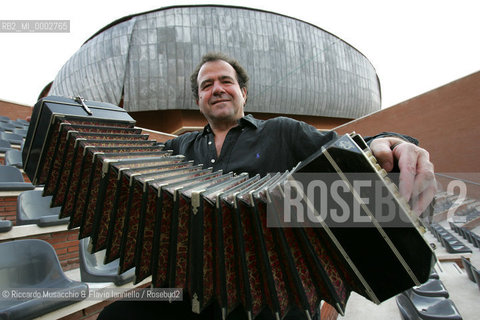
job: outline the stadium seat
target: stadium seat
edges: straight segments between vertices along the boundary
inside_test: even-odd
[[[15,128],[13,131],[13,133],[17,134],[23,137],[24,138],[26,137],[28,129],[22,128]]]
[[[22,154],[20,150],[14,149],[10,149],[5,152],[5,165],[10,166],[14,166],[21,169],[23,168]]]
[[[472,251],[469,247],[465,245],[461,242],[457,240],[458,241],[445,241],[445,247],[448,253],[471,253]]]
[[[461,227],[460,229],[459,227],[459,233],[464,239],[468,240],[468,236],[467,231],[465,228]]]
[[[0,152],[6,152],[6,151],[11,149],[12,148],[10,142],[6,140],[0,139]]]
[[[434,234],[438,241],[440,241],[449,253],[471,253],[472,250],[452,234],[439,224],[431,224],[429,228],[432,233]]]
[[[33,292],[38,289],[40,293],[29,298],[19,299],[7,299],[6,295],[9,291],[4,290],[3,297],[0,303],[0,319],[31,319],[46,314],[55,310],[82,300],[88,296],[88,285],[84,283],[70,280],[65,276],[53,247],[45,241],[36,239],[18,240],[0,243],[0,287],[13,291],[15,289],[27,292]],[[51,296],[63,296],[74,297],[70,299],[57,299],[47,297],[42,293],[47,293]]]
[[[471,233],[472,237],[473,240],[476,247],[480,248],[480,235],[479,235],[472,231]]]
[[[10,120],[11,119],[7,116],[0,116],[0,122],[9,122]]]
[[[479,289],[480,291],[480,270],[476,269],[473,265],[472,268],[472,273]]]
[[[407,297],[402,294],[400,294],[396,296],[396,302],[403,320],[418,320],[419,318],[417,314],[416,310],[413,304],[409,301]]]
[[[478,247],[478,243],[474,233],[472,231],[462,227],[463,228],[460,228],[462,233],[465,235],[466,239],[476,247]]]
[[[439,276],[437,272],[433,269],[432,270],[432,271],[429,277],[431,279],[439,279]]]
[[[20,193],[17,199],[16,225],[38,224],[40,227],[58,225],[67,225],[69,221],[69,217],[61,219],[59,219],[60,207],[51,208],[50,205],[52,196],[42,197],[42,190],[30,190]]]
[[[419,286],[413,287],[412,290],[416,293],[423,296],[436,297],[443,297],[448,298],[449,294],[447,290],[443,284],[441,280],[433,279],[429,279],[428,281],[423,284]]]
[[[473,275],[472,268],[473,267],[470,261],[464,257],[463,256],[461,257],[462,263],[462,264],[468,277],[471,281],[476,282],[476,281]]]
[[[452,300],[441,297],[432,297],[422,296],[417,294],[411,290],[408,290],[403,293],[396,296],[396,301],[403,319],[408,320],[412,319],[413,320],[421,319],[430,320],[444,319],[455,320],[463,320],[458,310]]]
[[[15,125],[14,125],[9,122],[0,122],[0,128],[1,128],[8,131],[12,131],[16,128]]]
[[[9,141],[12,144],[18,144],[18,145],[22,144],[23,140],[23,137],[20,135],[12,133],[6,132],[0,132],[0,137],[1,139]]]
[[[19,123],[23,124],[23,125],[28,127],[30,123],[30,122],[24,119],[17,118],[16,122]]]
[[[105,250],[102,250],[93,254],[88,252],[88,244],[91,238],[83,238],[80,241],[79,247],[81,280],[85,282],[112,282],[116,285],[119,286],[133,281],[135,273],[135,267],[119,275],[118,273],[119,259],[117,259],[104,265]]]
[[[12,228],[12,222],[8,220],[0,219],[0,232],[7,232],[11,230]]]
[[[13,125],[17,128],[19,128],[23,129],[29,125],[24,123],[26,122],[23,122],[27,120],[20,120],[16,119],[18,120],[10,120],[9,123]]]
[[[455,226],[455,224],[453,222],[449,221],[449,225],[451,229],[451,230],[456,231]]]
[[[0,191],[12,191],[31,190],[35,188],[30,182],[25,182],[23,176],[21,172],[18,168],[12,166],[8,166],[2,165],[0,168]]]

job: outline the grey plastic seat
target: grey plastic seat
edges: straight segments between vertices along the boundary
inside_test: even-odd
[[[468,240],[468,236],[467,231],[466,229],[462,227],[463,228],[459,228],[459,233],[464,239]]]
[[[474,233],[472,231],[465,228],[462,228],[462,231],[465,235],[467,240],[471,243],[476,247],[478,247],[478,245],[476,239],[474,237]]]
[[[30,182],[25,182],[23,176],[21,172],[18,168],[12,166],[8,166],[2,165],[0,168],[0,191],[14,191],[31,190],[35,188]]]
[[[11,119],[7,116],[0,116],[0,122],[9,122],[10,120]]]
[[[117,259],[104,265],[105,249],[95,253],[89,253],[88,248],[88,244],[91,238],[87,237],[80,240],[79,246],[81,280],[85,282],[113,282],[117,287],[133,281],[135,273],[135,267],[121,274],[118,275],[119,259]]]
[[[431,279],[439,279],[439,276],[437,272],[433,269],[432,270],[432,271],[429,277]]]
[[[396,302],[397,306],[399,309],[401,316],[403,320],[418,320],[420,319],[417,315],[416,309],[415,308],[405,295],[401,294],[400,294],[396,296]]]
[[[444,244],[447,251],[447,252],[452,253],[471,253],[472,251],[471,249],[460,241],[459,240],[455,241],[451,241],[445,240]]]
[[[471,232],[472,238],[472,239],[474,242],[475,247],[476,247],[480,248],[480,235],[477,234],[473,232]]]
[[[13,128],[13,133],[21,136],[24,138],[26,137],[28,130],[29,129],[21,128],[15,128],[14,130]]]
[[[418,295],[411,290],[408,290],[396,297],[396,301],[403,319],[408,320],[412,319],[433,320],[447,319],[450,320],[461,320],[462,318],[458,310],[452,300],[441,297],[430,297]]]
[[[456,227],[454,223],[450,221],[449,222],[450,229],[456,232]]]
[[[16,126],[10,123],[10,121],[6,122],[0,122],[0,128],[10,131],[11,131],[16,128]]]
[[[20,128],[24,129],[24,128],[29,125],[28,124],[24,124],[26,123],[22,120],[23,121],[16,119],[18,120],[10,120],[9,123],[13,125],[14,126],[16,127],[14,128]]]
[[[8,132],[0,132],[0,137],[1,139],[9,141],[12,144],[20,145],[23,141],[23,137],[17,134]]]
[[[1,139],[9,141],[11,144],[15,144],[20,145],[23,141],[23,137],[20,135],[14,133],[4,132],[0,132],[0,137]]]
[[[6,140],[0,139],[0,152],[6,152],[8,150],[12,149],[10,142]]]
[[[20,150],[14,149],[10,149],[5,152],[5,165],[10,166],[14,166],[21,169],[23,166],[22,154]]]
[[[88,285],[84,283],[70,280],[65,275],[60,265],[60,263],[52,246],[43,240],[33,239],[27,240],[18,240],[0,243],[0,287],[12,289],[31,290],[37,289],[41,292],[48,292],[52,295],[61,296],[76,297],[71,299],[60,299],[44,298],[41,294],[38,298],[18,299],[7,299],[4,295],[0,302],[0,319],[31,319],[46,314],[55,310],[82,300],[88,296]]]
[[[471,270],[476,283],[477,283],[477,285],[480,291],[480,270],[476,269],[473,265],[471,269]]]
[[[461,241],[439,224],[431,224],[431,231],[442,244],[446,248],[447,252],[452,253],[470,253],[473,251]]]
[[[30,122],[24,119],[17,118],[15,121],[18,123],[25,125],[23,126],[27,126],[31,123]]]
[[[17,225],[36,224],[40,226],[40,227],[58,225],[65,225],[69,223],[69,217],[59,219],[60,207],[51,208],[50,205],[52,196],[42,197],[42,190],[29,190],[23,192],[18,196],[17,201],[16,221]]]
[[[412,290],[416,293],[420,295],[432,297],[441,297],[448,298],[449,294],[445,286],[444,286],[442,281],[437,279],[429,279],[428,281],[423,284],[419,286],[413,287]]]
[[[7,232],[11,230],[12,228],[12,222],[8,220],[0,219],[0,233],[3,232]]]
[[[468,277],[471,281],[476,282],[476,280],[474,277],[472,270],[473,267],[470,261],[464,257],[463,256],[461,257],[463,268],[464,266],[465,272],[466,272]]]

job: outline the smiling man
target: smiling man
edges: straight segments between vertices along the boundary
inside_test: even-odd
[[[235,69],[227,62],[223,60],[216,60],[214,61],[209,61],[202,65],[198,73],[198,93],[196,98],[196,102],[199,107],[200,111],[206,118],[212,130],[215,134],[215,144],[218,156],[220,154],[225,138],[229,130],[237,125],[238,120],[244,116],[244,107],[247,95],[247,88],[239,86]]]
[[[264,175],[271,172],[281,172],[291,169],[337,136],[334,131],[321,132],[308,124],[285,117],[278,117],[267,120],[259,120],[250,115],[245,116],[244,109],[247,100],[248,82],[248,75],[241,65],[235,60],[220,53],[211,53],[204,56],[191,77],[192,93],[201,113],[206,117],[208,123],[201,132],[186,133],[165,143],[165,148],[173,150],[175,154],[183,154],[187,159],[214,169],[238,173],[247,172],[252,176],[256,174]],[[400,191],[407,200],[414,199],[414,211],[422,212],[433,198],[435,187],[433,167],[427,151],[417,146],[415,139],[394,133],[383,133],[369,139],[372,152],[386,171],[392,170],[395,158],[400,169]],[[117,302],[106,308],[98,319],[128,319],[131,314],[144,319],[221,319],[221,313],[217,305],[212,305],[199,315],[193,314],[187,298],[185,301],[171,303],[159,302],[141,303]],[[246,313],[239,307],[228,316],[230,320],[247,319]],[[305,314],[300,310],[292,309],[284,319],[306,319]],[[275,319],[270,311],[264,310],[256,319]]]
[[[236,125],[239,118],[243,117],[243,108],[245,104],[247,95],[247,91],[246,87],[240,87],[235,70],[230,64],[222,60],[217,60],[204,63],[198,73],[198,92],[196,100],[201,112],[207,119],[209,123],[217,129],[222,129],[226,127],[232,127]]]

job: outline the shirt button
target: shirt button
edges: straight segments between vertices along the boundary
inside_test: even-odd
[[[215,159],[211,159],[211,163],[215,163]]]
[[[209,140],[208,145],[211,145],[212,143],[212,141],[210,141]]]

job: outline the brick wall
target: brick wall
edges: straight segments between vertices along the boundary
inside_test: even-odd
[[[17,196],[8,196],[6,197],[0,197],[0,218],[4,218],[3,219],[12,221],[12,224],[15,225],[16,223],[16,210]]]
[[[33,110],[31,106],[27,106],[18,104],[16,103],[0,100],[0,115],[4,116],[8,116],[9,118],[13,120],[20,119],[26,119],[31,115],[32,111]]]
[[[478,130],[478,120],[480,116],[479,102],[480,98],[480,71],[391,107],[350,122],[335,129],[341,134],[354,131],[363,135],[370,135],[385,131],[391,131],[403,133],[416,137],[420,142],[421,146],[428,150],[435,167],[435,171],[441,173],[475,173],[479,171],[478,160],[480,156],[480,130]],[[470,181],[475,177],[469,177]]]
[[[58,319],[60,320],[95,320],[103,309],[105,307],[113,302],[114,301],[103,301],[92,306],[78,311],[74,313],[61,318]]]

